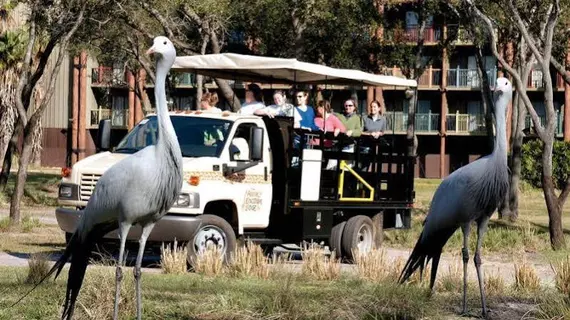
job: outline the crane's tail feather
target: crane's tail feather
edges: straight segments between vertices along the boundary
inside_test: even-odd
[[[448,228],[446,229],[438,230],[437,232],[425,239],[422,232],[399,277],[398,282],[401,284],[408,280],[419,267],[420,271],[420,274],[423,278],[423,272],[425,267],[432,258],[432,266],[430,280],[430,289],[433,288],[437,272],[439,262],[443,247],[456,230],[458,228]]]
[[[94,226],[87,234],[79,246],[76,246],[72,253],[68,279],[67,284],[66,296],[62,314],[62,319],[67,318],[68,320],[72,318],[75,308],[75,304],[81,288],[92,251],[93,251],[98,240],[111,231],[115,230],[119,225],[115,223],[110,224],[102,224]]]

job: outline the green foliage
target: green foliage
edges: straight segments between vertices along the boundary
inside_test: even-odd
[[[0,70],[7,68],[16,64],[22,60],[25,53],[26,45],[25,36],[23,32],[19,30],[13,31],[9,30],[0,35]]]
[[[536,187],[542,187],[542,152],[543,142],[537,139],[524,143],[522,147],[522,166],[521,175],[524,180]],[[562,141],[555,141],[554,144],[552,160],[553,170],[553,178],[555,187],[560,190],[563,189],[570,174],[570,161],[567,160],[570,158],[570,143]]]

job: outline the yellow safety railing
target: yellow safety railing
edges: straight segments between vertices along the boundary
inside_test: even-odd
[[[374,188],[368,183],[356,172],[349,166],[345,160],[341,160],[339,165],[341,171],[339,179],[338,189],[339,201],[373,201],[374,197]],[[345,170],[346,169],[356,177],[358,181],[362,183],[370,192],[370,196],[361,198],[357,197],[343,197],[344,178]]]

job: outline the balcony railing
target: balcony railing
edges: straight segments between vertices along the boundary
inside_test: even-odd
[[[92,68],[92,72],[91,77],[92,85],[103,85],[107,86],[114,85],[127,85],[127,71],[121,69],[103,66],[100,66],[96,68]]]
[[[478,74],[478,69],[463,69],[457,68],[448,70],[448,87],[467,88],[479,88],[482,82]],[[494,86],[496,81],[497,75],[497,70],[494,68],[486,71],[490,86]]]
[[[564,118],[562,113],[558,110],[556,110],[556,123],[555,134],[558,135],[562,135],[564,130],[563,123]],[[525,119],[525,129],[532,129],[535,127],[534,123],[530,115],[527,115]],[[541,126],[545,127],[544,126],[546,123],[546,116],[544,115],[539,115],[539,119]]]
[[[439,114],[429,113],[417,113],[416,116],[415,126],[415,130],[417,133],[426,132],[438,132],[439,124]],[[394,132],[401,133],[407,131],[407,127],[408,113],[398,112],[386,112],[387,121],[387,125],[386,132]]]
[[[93,126],[98,126],[99,122],[102,120],[110,119],[112,127],[126,127],[128,124],[128,109],[114,109],[100,108],[98,109],[91,110],[90,125]]]
[[[446,125],[447,133],[450,134],[481,133],[485,133],[485,119],[483,114],[462,114],[458,112],[452,114],[448,114],[446,119],[447,127]]]
[[[448,25],[447,28],[447,34],[448,38],[456,36],[456,40],[454,42],[455,45],[469,45],[473,44],[473,42],[469,34],[465,28],[461,27],[458,25]]]
[[[420,25],[409,25],[402,28],[398,28],[386,29],[384,32],[384,39],[390,41],[394,42],[398,42],[417,43],[420,37]],[[440,41],[442,32],[440,27],[431,26],[424,28],[423,33],[424,43],[428,44],[432,44]]]
[[[536,70],[532,70],[527,81],[527,87],[533,89],[540,89],[544,88],[544,79],[542,70],[538,69],[534,69]],[[553,81],[553,86],[558,89],[564,89],[564,80],[562,76],[556,72],[555,81]]]

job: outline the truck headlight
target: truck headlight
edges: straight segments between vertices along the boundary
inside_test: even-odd
[[[200,204],[200,202],[199,193],[196,193],[192,192],[190,193],[180,193],[176,202],[175,201],[174,207],[184,208],[188,207],[193,208],[199,208]]]
[[[60,199],[73,200],[77,200],[78,194],[77,185],[73,184],[69,184],[63,183],[59,186],[58,196]]]

